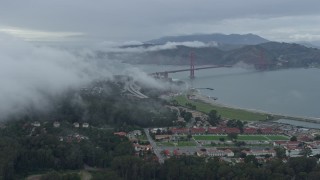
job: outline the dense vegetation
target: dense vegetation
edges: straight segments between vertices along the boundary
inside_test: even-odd
[[[153,98],[145,100],[139,100],[127,96],[121,92],[122,82],[115,83],[113,82],[95,82],[90,87],[77,91],[71,90],[58,97],[52,98],[52,110],[45,112],[41,112],[31,109],[23,115],[8,118],[4,126],[0,130],[0,179],[7,179],[20,178],[31,173],[44,172],[53,170],[58,171],[74,170],[83,169],[85,165],[90,167],[103,168],[110,168],[114,159],[123,155],[132,156],[134,152],[132,144],[127,138],[121,138],[113,134],[114,131],[129,131],[143,127],[156,126],[171,126],[177,118],[177,113],[163,107],[163,102]],[[76,128],[72,126],[76,122],[82,123],[86,122],[90,124],[90,128]],[[61,125],[58,129],[53,127],[53,121],[59,121]],[[42,125],[39,127],[31,124],[37,121]],[[65,175],[60,178],[70,177]]]
[[[244,162],[235,164],[219,161],[219,159],[211,159],[207,160],[203,158],[182,156],[183,157],[172,158],[166,161],[163,165],[157,166],[150,164],[147,169],[145,165],[140,159],[134,158],[120,159],[128,163],[120,163],[114,164],[113,169],[121,177],[125,179],[184,179],[213,179],[259,179],[263,180],[274,179],[320,179],[320,167],[315,158],[308,158],[302,157],[289,159],[288,163],[285,163],[278,159],[267,162],[263,164],[259,163],[257,159],[253,156],[248,156],[244,158]]]
[[[120,127],[126,125],[135,125],[143,127],[156,126],[167,126],[172,125],[172,121],[177,119],[176,114],[163,106],[165,102],[158,99],[152,98],[141,100],[139,100],[125,96],[121,91],[123,84],[119,83],[105,82],[99,82],[92,84],[92,87],[87,88],[78,93],[72,92],[55,102],[55,108],[52,114],[56,119],[71,122],[85,121],[97,126],[106,124]],[[98,91],[99,89],[102,89],[99,94]]]
[[[195,53],[197,65],[206,65],[210,64],[221,65],[234,65],[240,62],[257,66],[262,65],[264,69],[286,68],[295,67],[307,67],[310,65],[319,65],[320,49],[306,47],[302,45],[291,43],[270,42],[261,43],[261,44],[238,46],[231,48],[222,48],[213,46],[209,47],[194,48],[185,46],[177,46],[177,48],[171,49],[167,49],[156,51],[149,51],[141,53],[128,53],[124,55],[114,55],[118,53],[109,54],[109,56],[114,56],[130,63],[158,64],[179,65],[188,65],[190,52],[194,52]],[[281,65],[277,64],[281,62]]]
[[[132,155],[134,151],[132,145],[127,139],[116,136],[111,132],[107,130],[90,128],[86,129],[72,130],[72,128],[62,128],[56,129],[47,127],[45,131],[43,127],[36,127],[30,137],[30,128],[27,121],[20,121],[18,122],[10,122],[5,130],[0,131],[0,176],[3,179],[11,179],[16,177],[24,176],[32,172],[41,172],[53,169],[59,171],[83,169],[84,165],[103,168],[110,167],[114,158],[124,155]],[[64,136],[64,140],[60,142],[60,137],[65,133],[73,135],[76,134],[81,134],[81,136],[86,138],[80,139],[76,137]]]
[[[168,179],[320,179],[320,169],[316,158],[309,158],[303,157],[287,159],[284,163],[285,155],[283,149],[277,149],[277,159],[273,159],[266,162],[261,162],[253,156],[244,156],[243,162],[237,163],[225,162],[215,158],[206,158],[191,156],[172,157],[163,164],[159,164],[150,151],[145,153],[140,152],[135,155],[133,145],[127,138],[114,135],[114,131],[128,131],[150,126],[170,126],[176,119],[176,112],[162,108],[164,102],[154,99],[138,101],[122,94],[117,84],[99,83],[92,88],[85,89],[80,92],[70,92],[63,97],[54,99],[52,111],[44,113],[30,112],[24,116],[12,118],[0,127],[0,179],[8,180],[13,179],[21,179],[31,174],[47,174],[42,176],[42,180],[61,180],[80,180],[79,171],[85,169],[92,174],[92,179],[100,180],[109,179],[157,179],[161,180]],[[216,111],[209,111],[209,120],[213,125],[221,120]],[[90,122],[90,128],[73,128],[73,122]],[[232,120],[228,122],[228,126],[233,127],[244,126],[237,121]],[[183,116],[187,121],[193,115],[182,111]],[[61,127],[55,128],[52,124],[54,120],[60,121]],[[102,87],[103,93],[97,93],[96,91],[97,87]],[[35,121],[41,122],[41,126],[31,125]]]

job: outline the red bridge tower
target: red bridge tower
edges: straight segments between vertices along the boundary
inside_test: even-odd
[[[194,62],[194,54],[192,51],[190,54],[190,78],[193,79],[195,78],[194,71],[195,71]]]

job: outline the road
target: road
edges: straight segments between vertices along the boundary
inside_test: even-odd
[[[143,94],[138,90],[135,88],[133,82],[129,81],[131,82],[129,82],[126,84],[124,89],[131,93],[133,95],[139,98],[147,98],[149,97]]]
[[[144,131],[146,135],[148,140],[152,146],[153,148],[153,150],[155,154],[158,158],[159,159],[159,163],[164,163],[164,158],[161,154],[161,147],[160,149],[151,137],[149,133],[149,131],[146,127],[144,130]]]

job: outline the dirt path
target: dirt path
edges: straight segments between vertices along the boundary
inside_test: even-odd
[[[81,180],[91,180],[92,179],[92,175],[87,171],[83,170],[81,171],[80,172]]]
[[[40,180],[42,175],[32,175],[30,176],[29,176],[25,179],[28,180]]]

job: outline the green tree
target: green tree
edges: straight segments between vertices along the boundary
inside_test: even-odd
[[[308,147],[305,146],[301,151],[300,154],[306,157],[308,157],[312,154],[312,150]]]
[[[189,133],[187,136],[188,141],[190,141],[192,137],[191,133],[190,135]]]
[[[314,140],[320,140],[320,135],[318,133],[314,138]]]
[[[286,157],[286,150],[285,149],[280,147],[276,147],[274,150],[276,151],[276,157],[280,159],[282,159]]]
[[[227,135],[229,139],[234,140],[236,140],[238,138],[238,134],[236,133],[230,133]]]
[[[219,123],[221,119],[222,118],[218,115],[216,110],[211,110],[208,114],[208,121],[211,125],[215,126],[215,125],[219,124]]]
[[[129,155],[133,154],[134,150],[133,146],[132,146],[131,142],[123,142],[119,144],[115,147],[115,151],[114,151],[116,155],[120,156],[121,155]]]
[[[187,122],[189,122],[190,121],[192,117],[192,113],[190,112],[186,112],[184,116],[184,120]]]
[[[258,166],[258,161],[254,155],[249,155],[245,157],[244,160],[245,163],[249,163],[255,165],[253,166]]]
[[[297,141],[297,137],[296,136],[292,136],[290,139],[290,141]]]
[[[309,172],[308,179],[311,180],[319,180],[320,178],[320,171],[315,171],[310,173]]]
[[[55,171],[52,171],[46,174],[41,177],[41,180],[62,180],[62,179],[59,173]]]
[[[142,169],[141,168],[143,163],[141,159],[137,157],[129,156],[120,156],[113,159],[112,165],[113,169],[117,172],[119,176],[125,179],[139,179],[139,171],[140,173]]]

